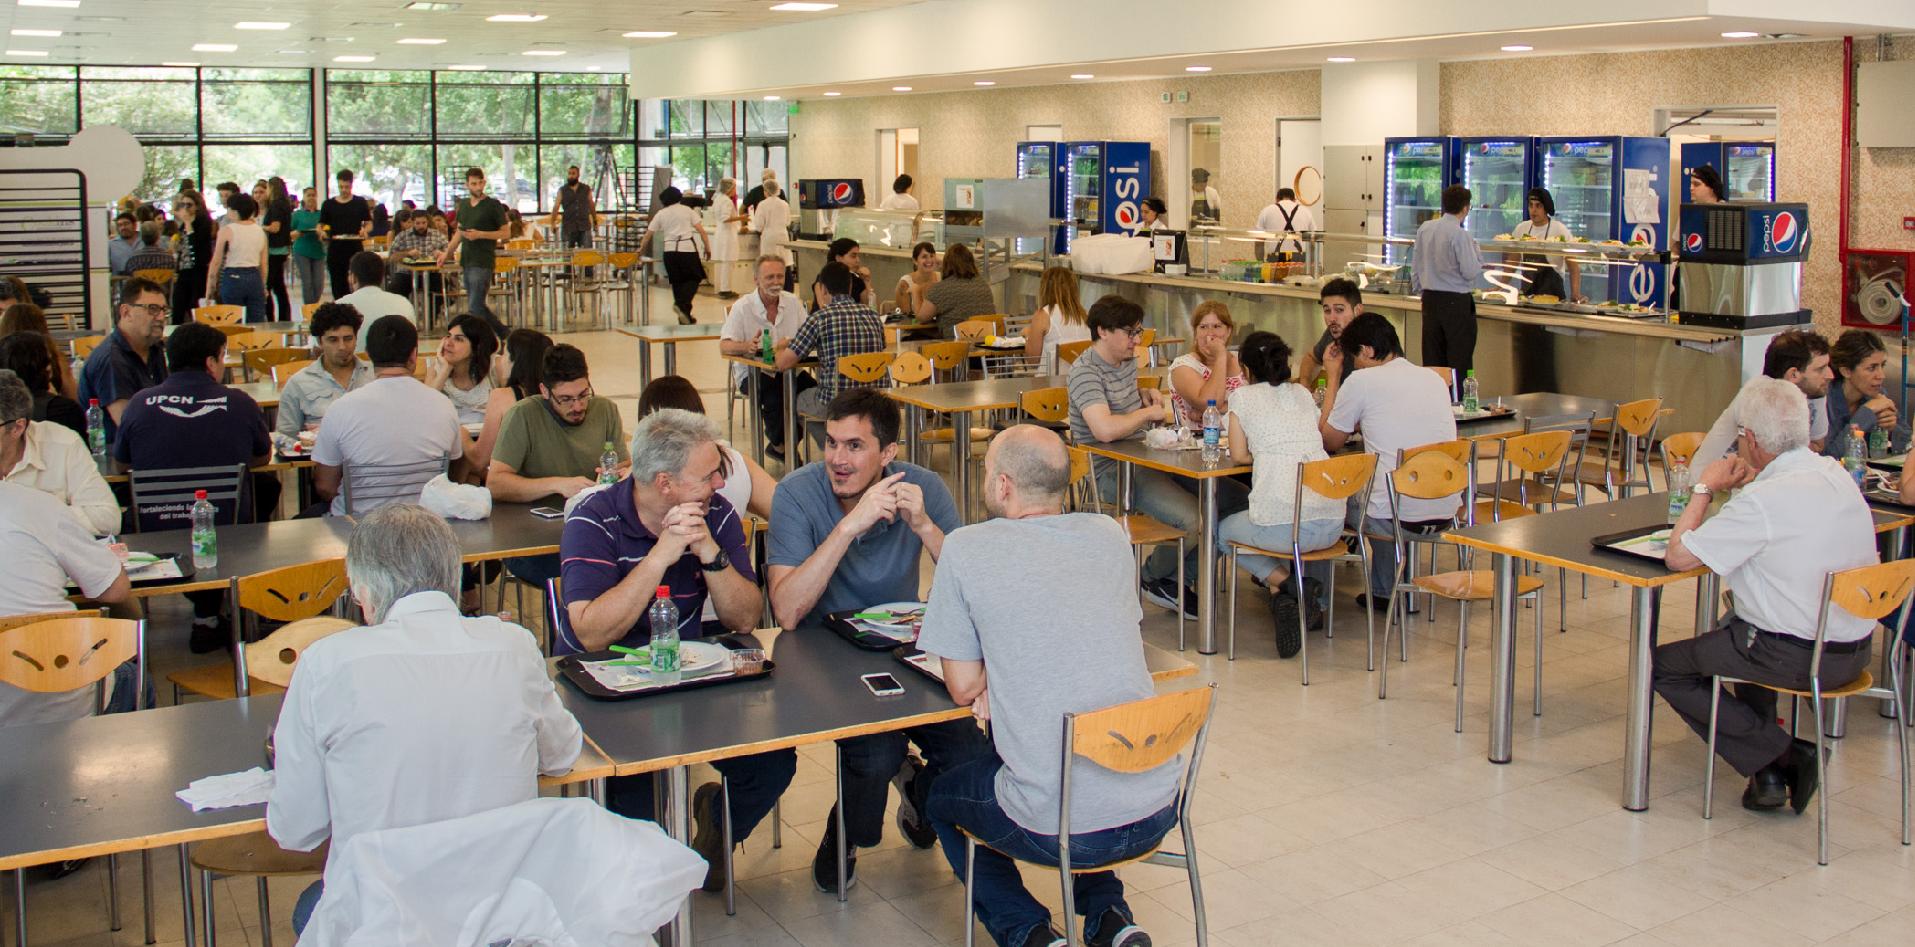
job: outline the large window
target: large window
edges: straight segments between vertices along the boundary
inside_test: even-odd
[[[715,190],[720,180],[729,177],[737,180],[741,194],[759,182],[760,172],[769,166],[785,181],[788,137],[785,106],[780,102],[674,99],[670,100],[646,100],[640,110],[642,138],[639,156],[643,167],[669,167],[672,185],[688,192]]]
[[[65,138],[78,129],[78,95],[75,66],[40,66],[0,65],[0,134]]]

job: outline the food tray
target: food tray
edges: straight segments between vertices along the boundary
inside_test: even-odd
[[[629,691],[617,691],[602,685],[580,662],[614,660],[624,657],[616,652],[605,650],[567,656],[560,659],[557,665],[559,673],[583,694],[594,699],[610,701],[633,699],[687,691],[766,677],[776,668],[775,662],[767,658],[756,672],[736,672],[707,675],[681,681],[676,685]],[[733,651],[756,647],[722,636],[705,639]]]

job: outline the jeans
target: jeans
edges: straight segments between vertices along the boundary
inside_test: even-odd
[[[286,268],[289,255],[283,253],[275,254],[269,252],[267,278],[266,276],[267,289],[275,303],[275,318],[280,321],[293,321],[297,318],[291,306],[286,280]]]
[[[489,267],[463,267],[462,272],[462,283],[467,295],[467,312],[477,315],[491,325],[497,335],[502,339],[508,334],[508,328],[489,307],[487,297],[494,275],[493,269]]]
[[[912,785],[914,806],[922,813],[933,786],[942,775],[974,760],[994,756],[989,741],[973,721],[965,719],[846,739],[838,741],[846,834],[853,846],[872,848],[881,842],[890,781],[904,763],[908,742],[915,742],[924,753],[925,770]]]
[[[134,693],[135,661],[128,660],[114,669],[112,690],[104,709],[103,713],[126,713],[155,706],[154,689],[150,666],[144,683],[142,699],[136,702]]]
[[[568,248],[590,249],[593,245],[593,235],[591,230],[566,231],[563,235],[564,245]]]
[[[799,392],[796,397],[794,407],[804,434],[808,436],[821,448],[823,444],[824,434],[824,425],[822,421],[809,419],[822,419],[825,415],[829,402],[823,395],[823,389],[819,387],[811,387]]]
[[[291,917],[291,926],[296,936],[303,933],[323,893],[323,880],[314,882],[304,889],[297,898]]]
[[[1014,859],[1050,866],[1058,865],[1059,837],[1025,830],[1008,816],[996,800],[995,776],[1004,763],[993,753],[947,772],[931,793],[926,812],[950,864],[961,879],[964,871],[965,843],[960,827],[978,838],[974,861],[974,895],[977,914],[995,942],[1004,947],[1019,947],[1032,929],[1050,922],[1050,911],[1026,890]],[[1177,821],[1174,804],[1129,825],[1070,836],[1070,851],[1072,866],[1096,866],[1137,857],[1154,849]],[[1073,878],[1075,910],[1091,924],[1096,924],[1107,910],[1115,909],[1128,920],[1135,919],[1123,898],[1122,884],[1113,870],[1076,874]],[[1101,932],[1091,927],[1083,931],[1084,942],[1090,942]]]
[[[782,451],[784,435],[784,397],[782,379],[776,374],[761,371],[759,382],[759,409],[763,419],[765,438],[768,445]],[[818,384],[810,374],[799,373],[793,381],[794,400]],[[749,378],[739,380],[740,393],[749,394]]]
[[[295,255],[291,257],[300,288],[302,303],[308,305],[319,302],[323,294],[324,287],[325,259]]]
[[[508,558],[504,560],[504,565],[511,575],[523,581],[536,585],[540,585],[549,580],[557,579],[560,574],[560,557],[556,554]]]
[[[1291,548],[1292,523],[1286,523],[1264,526],[1252,523],[1248,511],[1233,514],[1220,522],[1217,537],[1217,549],[1220,555],[1229,555],[1231,542],[1240,542],[1275,551]],[[1302,522],[1298,538],[1301,549],[1306,552],[1326,548],[1335,543],[1343,528],[1343,521],[1338,519],[1316,519]],[[1237,562],[1260,581],[1267,583],[1272,574],[1280,570],[1288,575],[1290,560],[1256,555],[1240,554]],[[1308,563],[1310,575],[1318,577],[1318,566],[1328,569],[1329,563]]]
[[[245,311],[244,322],[251,323],[269,321],[270,312],[269,303],[259,270],[255,267],[239,269],[229,267],[221,269],[218,290],[220,300],[223,304],[243,306]]]
[[[1132,494],[1130,507],[1183,532],[1189,537],[1185,549],[1184,575],[1187,587],[1196,587],[1199,559],[1208,553],[1197,540],[1201,523],[1201,511],[1197,496],[1198,485],[1195,480],[1133,465],[1131,475]],[[1220,521],[1248,507],[1248,487],[1235,479],[1221,478],[1216,481],[1216,514]],[[1147,582],[1174,578],[1176,571],[1175,552],[1170,546],[1158,546],[1147,559],[1140,578]],[[1119,474],[1115,461],[1096,461],[1098,491],[1104,502],[1122,505],[1118,497]]]
[[[714,761],[712,765],[730,782],[730,804],[734,844],[743,842],[761,821],[768,815],[795,775],[796,755],[794,750],[787,749]],[[606,808],[629,818],[658,821],[653,774],[609,778],[606,782]]]

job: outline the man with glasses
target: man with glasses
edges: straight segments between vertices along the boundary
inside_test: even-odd
[[[463,245],[464,249],[460,257],[463,283],[467,296],[467,310],[490,323],[498,336],[504,338],[509,329],[489,307],[486,297],[492,282],[498,242],[510,238],[510,228],[506,206],[486,193],[486,175],[480,167],[469,167],[465,177],[470,196],[458,199],[455,208],[457,226],[446,249],[439,254],[438,262],[442,265]]]
[[[133,394],[163,382],[168,374],[162,346],[171,311],[165,290],[151,280],[132,276],[120,286],[116,326],[85,360],[78,383],[78,399],[83,406],[96,399],[105,410],[105,427],[109,442],[115,437],[118,423]]]

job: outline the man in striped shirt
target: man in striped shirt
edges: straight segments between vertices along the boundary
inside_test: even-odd
[[[875,310],[857,300],[854,274],[844,263],[835,261],[821,268],[815,284],[818,309],[807,318],[789,344],[779,351],[774,362],[780,372],[792,370],[802,358],[815,353],[818,361],[818,386],[799,393],[794,404],[801,417],[822,418],[829,403],[842,389],[866,387],[867,383],[846,380],[837,369],[838,360],[847,356],[882,351],[885,347],[882,324]],[[807,422],[807,428],[815,441],[822,443],[822,423]]]

